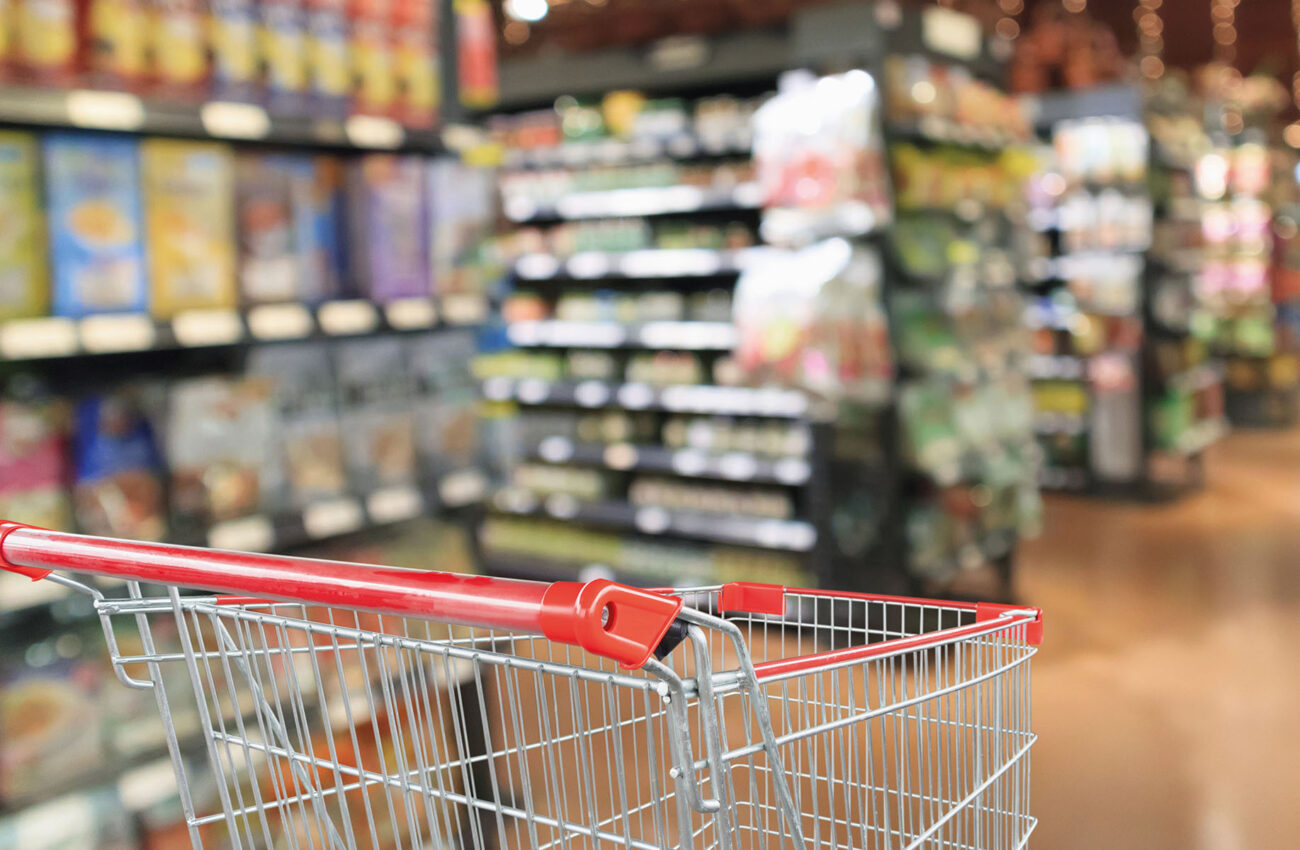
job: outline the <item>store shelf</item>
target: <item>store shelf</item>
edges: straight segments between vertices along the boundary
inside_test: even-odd
[[[631,278],[662,278],[701,277],[737,273],[762,256],[764,248],[750,248],[731,251],[708,249],[648,249],[619,252],[587,251],[563,258],[544,253],[532,253],[519,257],[514,266],[515,277],[523,280]]]
[[[647,137],[627,140],[610,138],[587,141],[574,141],[552,146],[527,149],[511,149],[506,152],[503,164],[506,169],[540,168],[599,165],[623,165],[698,158],[706,156],[749,155],[751,142],[749,128],[743,127],[724,134],[703,134],[687,131],[659,138]]]
[[[406,128],[391,119],[373,116],[327,118],[275,115],[255,104],[231,101],[179,102],[147,100],[131,93],[82,89],[67,90],[7,85],[0,101],[0,123],[59,128],[103,130],[207,139],[266,142],[286,145],[373,150],[406,150],[435,153],[443,150],[438,130]]]
[[[440,324],[475,324],[486,318],[488,305],[484,298],[463,296],[441,299],[420,298],[402,299],[379,306],[363,300],[329,301],[314,307],[291,303],[262,305],[241,310],[219,309],[184,311],[171,320],[156,320],[144,314],[107,314],[78,319],[55,317],[9,321],[0,326],[0,361],[16,361],[239,345],[244,343],[363,336],[382,332],[424,330]]]
[[[506,197],[502,205],[507,219],[517,222],[552,219],[571,220],[594,218],[627,217],[689,213],[694,212],[757,209],[763,196],[758,183],[742,183],[730,188],[701,187],[685,185],[645,187],[569,193],[553,203],[540,203],[523,196]]]
[[[705,385],[681,385],[657,387],[642,383],[612,383],[600,381],[551,381],[535,378],[518,379],[495,377],[482,381],[482,393],[488,400],[513,400],[530,405],[569,405],[594,408],[610,406],[636,410],[659,410],[673,412],[782,418],[800,418],[809,411],[808,398],[798,391]]]
[[[562,520],[623,529],[647,535],[667,535],[743,545],[759,548],[799,552],[808,552],[816,545],[817,533],[813,525],[805,521],[760,518],[698,511],[674,510],[651,506],[638,506],[622,501],[580,501],[568,495],[554,495],[543,498],[529,491],[516,488],[507,488],[497,492],[491,501],[494,509],[510,514],[547,516]]]
[[[428,489],[403,484],[378,489],[361,496],[346,496],[318,501],[301,509],[275,513],[260,513],[219,523],[208,529],[202,541],[187,541],[217,549],[257,552],[282,551],[318,541],[400,522],[423,515],[435,507],[454,508],[482,500],[487,493],[487,480],[480,470],[466,470],[445,475]]]
[[[729,351],[735,346],[737,335],[731,322],[681,321],[667,321],[632,324],[599,321],[587,322],[555,320],[513,322],[507,326],[507,337],[512,344],[523,347],[554,347],[607,348],[636,347],[658,349],[715,351]]]
[[[1177,454],[1188,456],[1197,455],[1228,434],[1228,423],[1224,420],[1216,419],[1205,421],[1191,427],[1180,435],[1175,450]]]
[[[1087,421],[1082,415],[1073,414],[1043,413],[1036,414],[1034,422],[1034,431],[1039,434],[1080,434],[1087,430]]]
[[[1026,368],[1030,378],[1038,380],[1085,380],[1087,373],[1087,359],[1069,355],[1030,355],[1026,361]]]
[[[1066,468],[1045,466],[1039,470],[1038,480],[1040,487],[1046,489],[1066,491],[1082,491],[1088,487],[1088,476],[1085,470],[1078,468]]]
[[[811,466],[805,458],[792,456],[780,458],[763,457],[749,452],[707,452],[695,449],[676,449],[654,445],[576,443],[564,437],[552,436],[539,441],[531,453],[533,457],[547,462],[595,465],[617,470],[634,470],[666,473],[689,478],[709,478],[722,480],[780,484],[793,486],[805,484],[811,476]]]
[[[1209,363],[1203,363],[1165,378],[1163,382],[1166,387],[1173,390],[1192,393],[1197,392],[1222,383],[1223,377],[1222,370],[1217,364]]]
[[[913,123],[891,122],[886,126],[886,135],[894,142],[912,142],[926,144],[941,144],[972,148],[993,153],[999,152],[1008,146],[1026,142],[1008,137],[992,129],[967,127],[933,116]]]

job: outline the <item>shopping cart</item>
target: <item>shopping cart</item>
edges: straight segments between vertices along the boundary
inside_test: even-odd
[[[204,848],[670,848],[1017,848],[1025,845],[1036,821],[1029,815],[1030,665],[1042,628],[1038,610],[736,583],[699,589],[639,590],[606,581],[539,583],[95,538],[0,522],[0,567],[91,595],[119,678],[126,687],[150,691],[162,721],[191,841]],[[126,581],[121,599],[50,571],[64,570]]]

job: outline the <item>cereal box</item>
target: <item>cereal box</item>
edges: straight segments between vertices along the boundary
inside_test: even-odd
[[[263,76],[269,107],[276,112],[296,112],[301,110],[308,90],[308,70],[306,52],[306,30],[305,11],[301,0],[262,0],[258,5],[260,13],[260,43],[263,66]]]
[[[205,26],[205,5],[202,0],[149,0],[151,7],[149,34],[154,76],[159,87],[165,93],[198,96],[208,76],[208,56]]]
[[[0,401],[0,515],[9,520],[55,529],[68,529],[70,525],[70,509],[64,484],[67,478],[65,454],[66,432],[66,416],[63,406],[55,401],[41,399],[30,401]]]
[[[257,11],[253,0],[210,0],[210,17],[213,85],[215,97],[231,100],[254,100],[258,87]]]
[[[391,0],[351,0],[348,10],[350,26],[349,50],[355,82],[353,110],[360,113],[379,115],[387,115],[394,110],[397,94],[397,80],[393,61],[394,55],[391,43],[390,12]]]
[[[141,203],[139,180],[138,143],[133,139],[73,133],[50,133],[43,140],[49,232],[53,270],[53,313],[74,318],[104,312],[144,312],[147,308]]]
[[[307,62],[313,100],[318,110],[326,114],[339,115],[346,111],[351,82],[348,48],[348,31],[346,9],[346,0],[307,0]]]
[[[403,123],[413,127],[428,127],[434,122],[439,101],[439,88],[436,19],[436,7],[433,0],[392,0],[392,25],[394,64],[397,94],[397,116]]]
[[[236,159],[236,192],[240,294],[247,303],[261,303],[293,300],[298,297],[298,271],[295,250],[291,165],[284,156],[240,152]]]
[[[135,87],[143,82],[147,70],[148,34],[146,0],[91,0],[89,7],[89,61],[92,80],[98,84],[127,87]]]
[[[234,261],[234,160],[230,148],[224,144],[149,138],[141,144],[141,158],[149,251],[148,263],[152,311],[157,318],[170,318],[180,309],[233,307],[237,304]]]
[[[369,297],[380,302],[399,298],[431,295],[427,253],[428,235],[423,160],[413,156],[372,154],[352,163],[350,205],[354,276]]]
[[[77,27],[77,0],[15,0],[15,45],[19,61],[24,70],[47,84],[70,83],[76,75],[81,60]]]
[[[311,304],[345,294],[345,223],[343,189],[344,175],[342,162],[336,157],[323,155],[295,157],[292,167],[292,201],[300,297]]]
[[[39,148],[35,135],[17,132],[0,132],[0,320],[35,317],[47,314],[49,307],[49,286],[46,253],[45,224],[40,205]]]

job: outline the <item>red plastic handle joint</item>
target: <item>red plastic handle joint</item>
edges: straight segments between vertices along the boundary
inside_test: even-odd
[[[30,525],[9,521],[0,521],[0,569],[4,569],[27,577],[34,581],[43,579],[50,575],[53,571],[49,569],[26,567],[10,563],[4,555],[4,542],[10,533],[22,529],[36,528]]]
[[[1036,646],[1041,645],[1043,633],[1043,622],[1041,610],[1017,605],[981,602],[977,604],[976,613],[976,622],[983,622],[995,619],[1010,611],[1022,611],[1031,610],[1036,612],[1037,616],[1025,625],[1025,639],[1028,644]]]
[[[626,669],[638,669],[648,660],[683,606],[683,600],[625,586],[603,579],[586,582],[556,582],[547,589],[542,600],[540,619],[542,633],[551,640],[578,645],[589,652],[616,660]]]
[[[722,585],[719,598],[719,608],[721,612],[740,612],[754,614],[784,615],[786,586],[749,582],[733,582]]]

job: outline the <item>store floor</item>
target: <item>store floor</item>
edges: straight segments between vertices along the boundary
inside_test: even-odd
[[[1207,489],[1170,505],[1130,505],[1053,497],[1048,510],[1048,532],[1023,552],[1020,595],[1045,609],[1046,638],[1034,665],[1035,725],[1041,737],[1034,753],[1034,812],[1041,820],[1031,845],[1037,850],[1072,848],[1215,850],[1265,850],[1300,847],[1300,631],[1300,433],[1238,433],[1216,448],[1209,459]]]

